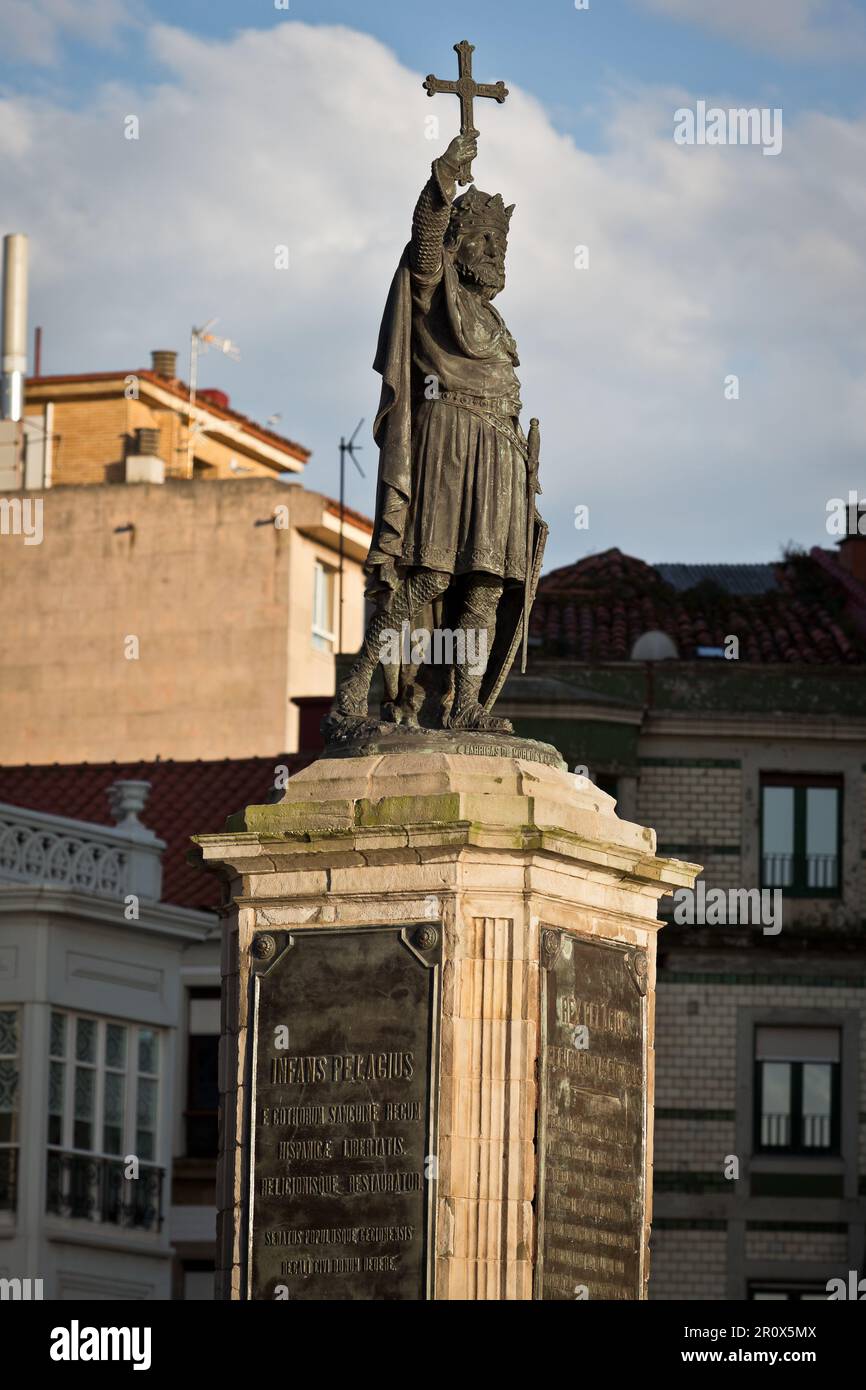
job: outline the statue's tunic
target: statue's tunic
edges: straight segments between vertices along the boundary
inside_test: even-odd
[[[487,299],[460,284],[451,247],[442,244],[452,203],[437,163],[415,209],[412,238],[396,275],[383,322],[376,365],[383,375],[383,397],[374,432],[381,451],[375,530],[368,561],[374,588],[393,583],[394,568],[421,566],[457,575],[481,570],[511,581],[524,579],[526,537],[526,441],[519,423],[520,404],[516,345],[499,313]]]

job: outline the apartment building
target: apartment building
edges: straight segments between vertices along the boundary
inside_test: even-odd
[[[279,778],[299,769],[304,758],[0,768],[0,1277],[41,1279],[47,1300],[213,1298],[220,988],[220,884],[186,862],[191,832],[221,829],[227,816],[249,802],[267,799]]]
[[[0,421],[0,589],[4,601],[0,633],[0,763],[268,756],[298,745],[298,697],[332,695],[337,650],[356,650],[362,638],[365,608],[363,566],[373,528],[368,519],[296,481],[310,456],[305,447],[236,411],[223,391],[192,388],[178,377],[177,352],[158,350],[147,368],[52,375],[6,373],[2,381],[12,414]],[[18,248],[17,273],[5,287],[7,300],[23,323],[26,292]]]
[[[343,644],[355,650],[361,641],[364,615],[364,564],[371,526],[358,514],[343,512],[343,581],[340,585],[340,508],[326,496],[268,478],[221,481],[213,486],[178,480],[160,484],[68,486],[27,493],[27,502],[41,504],[41,543],[30,545],[25,534],[0,535],[0,589],[4,597],[0,628],[0,763],[268,756],[297,745],[297,696],[333,694],[335,652],[339,642],[341,587]]]
[[[657,829],[659,852],[705,865],[692,908],[663,899],[657,999],[654,1210],[650,1298],[795,1300],[827,1297],[827,1281],[864,1268],[866,1256],[866,537],[850,536],[839,549],[789,555],[777,565],[651,565],[613,550],[544,577],[533,620],[530,673],[511,677],[499,706],[525,735],[546,739],[617,798],[619,814]]]

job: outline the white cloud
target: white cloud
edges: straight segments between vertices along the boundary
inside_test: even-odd
[[[799,59],[822,59],[863,56],[866,51],[866,19],[851,0],[724,0],[721,4],[708,0],[637,0],[638,4],[658,14],[702,27],[740,44]]]
[[[508,103],[480,107],[479,185],[516,203],[502,309],[521,346],[524,413],[541,417],[543,507],[552,524],[551,562],[614,544],[648,559],[771,558],[788,538],[821,543],[826,500],[862,483],[866,420],[866,262],[862,242],[866,124],[812,115],[786,126],[783,154],[769,161],[756,148],[675,146],[672,112],[692,99],[686,92],[639,91],[620,96],[602,155],[586,154],[552,128],[542,107],[512,81]],[[205,358],[199,384],[223,386],[242,410],[262,418],[279,409],[284,431],[315,449],[307,483],[333,492],[336,440],[376,408],[379,382],[370,369],[383,302],[431,159],[457,129],[456,101],[426,98],[419,81],[380,42],[351,30],[290,23],[215,43],[160,25],[148,37],[167,77],[159,87],[102,89],[84,110],[64,111],[43,100],[12,99],[0,113],[0,148],[11,223],[32,235],[32,322],[45,326],[44,371],[130,368],[145,364],[149,347],[186,346],[191,324],[218,313],[221,330],[242,345],[241,364]],[[350,503],[372,507],[376,457],[366,437],[367,487],[353,481]],[[571,518],[579,503],[591,505],[591,530],[575,532]],[[724,400],[724,377],[741,375],[741,400]],[[425,140],[425,118],[439,111],[441,140]],[[290,270],[274,270],[274,246],[289,245]],[[123,119],[138,114],[141,139],[124,140]],[[590,270],[573,269],[577,243],[590,247]]]
[[[60,61],[63,38],[79,39],[104,47],[112,46],[120,29],[140,22],[141,10],[138,19],[131,14],[123,0],[0,0],[0,32],[3,42],[4,56],[7,60],[28,62],[40,66],[52,66]]]

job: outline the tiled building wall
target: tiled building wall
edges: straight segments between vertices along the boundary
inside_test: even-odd
[[[752,1229],[746,1231],[746,1258],[752,1260],[829,1261],[844,1263],[847,1257],[847,1236],[842,1232],[818,1231],[785,1231]]]
[[[735,1193],[724,1174],[726,1156],[736,1153],[737,1026],[740,1009],[859,1010],[861,1018],[861,1055],[866,1056],[866,989],[856,978],[848,982],[829,973],[796,974],[786,961],[776,976],[762,976],[734,970],[726,974],[660,971],[656,1005],[656,1108],[654,1158],[655,1220],[649,1298],[727,1297],[724,1271],[729,1257],[717,1253],[727,1247],[727,1233],[701,1228],[698,1205],[691,1230],[685,1220],[664,1220],[664,1193],[693,1194],[697,1202],[712,1204],[712,1216],[719,1218],[719,1200]],[[746,1233],[745,1260],[779,1261],[779,1278],[796,1278],[797,1262],[832,1262],[845,1271],[848,1238],[844,1230],[760,1230],[749,1221]],[[866,1066],[860,1069],[860,1188],[866,1192]],[[787,1221],[785,1198],[779,1198],[779,1221]]]
[[[670,983],[670,972],[660,972],[656,1003],[656,1085],[655,1104],[658,1109],[670,1108],[733,1109],[735,1101],[736,1059],[735,1034],[737,1002],[752,1002],[745,990],[712,983]],[[664,1121],[657,1126],[657,1144],[662,1137]],[[684,1153],[680,1166],[689,1167],[688,1155]]]
[[[69,482],[80,484],[95,484],[117,475],[123,464],[128,427],[128,403],[122,396],[111,399],[97,398],[55,403],[53,425],[53,482],[55,486]],[[35,401],[26,411],[27,416],[41,417],[43,404]]]
[[[699,862],[704,865],[703,878],[710,887],[728,888],[741,886],[740,845],[742,808],[741,803],[741,770],[738,760],[728,759],[643,758],[640,764],[637,819],[640,823],[653,826],[657,833],[659,852]]]
[[[656,1107],[661,1108],[691,1107],[733,1109],[735,1103],[737,1010],[741,1007],[793,1008],[819,1010],[857,1009],[861,1010],[861,1055],[866,1055],[866,990],[855,982],[834,983],[835,976],[782,974],[764,977],[734,972],[696,979],[694,974],[663,971],[659,975],[656,1008]],[[866,1067],[860,1067],[860,1110],[866,1115]]]
[[[649,1297],[655,1300],[716,1300],[725,1298],[725,1275],[727,1256],[727,1237],[724,1229],[679,1229],[675,1225],[673,1229],[656,1227],[652,1234]]]
[[[187,477],[187,428],[182,403],[172,410],[154,401],[126,397],[117,390],[111,394],[82,396],[78,399],[54,400],[52,474],[53,486],[69,484],[84,485],[123,481],[126,453],[133,448],[133,432],[141,426],[160,430],[159,456],[164,461],[167,477]],[[195,437],[195,458],[207,465],[204,476],[235,478],[231,465],[233,457],[242,463],[245,477],[275,478],[276,470],[252,455],[256,440],[248,439],[246,449],[240,431],[237,444],[230,444],[203,431]],[[27,417],[41,418],[44,405],[41,394],[26,407]],[[206,409],[207,401],[202,397],[198,407],[200,415]]]
[[[675,1172],[687,1165],[697,1172],[723,1174],[725,1156],[734,1152],[735,1138],[735,1122],[734,1111],[715,1111],[703,1108],[687,1109],[682,1105],[675,1108],[655,1108],[654,1166],[661,1172]]]

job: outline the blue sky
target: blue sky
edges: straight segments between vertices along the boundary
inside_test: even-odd
[[[506,0],[438,0],[428,10],[404,0],[290,0],[288,10],[276,10],[272,2],[232,3],[228,0],[150,0],[136,9],[136,16],[181,26],[207,38],[226,39],[241,28],[277,27],[289,19],[315,25],[343,24],[377,36],[409,67],[446,76],[452,42],[467,36],[475,45],[478,80],[497,80],[500,74],[518,74],[521,85],[545,104],[556,126],[594,149],[602,135],[592,110],[606,101],[609,87],[631,81],[688,86],[728,94],[735,104],[782,104],[791,115],[806,106],[849,116],[861,113],[864,105],[863,52],[814,57],[784,45],[784,5],[779,6],[781,37],[777,51],[756,42],[746,27],[739,40],[721,35],[701,22],[701,12],[721,8],[714,0],[695,0],[693,23],[632,0],[589,0],[589,11],[576,11],[572,0],[537,0],[533,3],[510,3]],[[60,78],[70,105],[85,99],[92,85],[119,77],[160,81],[161,71],[129,30],[116,46],[102,47],[71,36],[64,39],[62,71],[46,74],[0,54],[0,78],[7,90],[31,91]],[[852,0],[849,11],[866,19],[865,0]],[[844,7],[828,3],[823,28]],[[768,0],[751,0],[758,10]],[[28,0],[37,11],[41,0]]]
[[[420,4],[292,0],[288,12],[266,2],[0,0],[5,43],[0,64],[0,145],[7,171],[2,230],[28,230],[33,244],[31,322],[45,326],[46,371],[144,365],[153,346],[187,346],[190,323],[219,313],[222,330],[242,343],[240,364],[207,358],[202,381],[229,390],[238,409],[262,418],[279,410],[285,432],[315,449],[308,484],[333,491],[335,441],[375,408],[377,385],[369,365],[387,282],[429,160],[457,128],[457,102],[419,93],[422,75],[452,76],[455,40],[470,38],[479,80],[504,79],[513,93],[504,109],[480,102],[479,182],[517,202],[503,312],[519,338],[526,411],[542,415],[545,495],[552,513],[551,559],[556,564],[613,544],[648,559],[770,559],[784,543],[829,544],[822,522],[825,499],[866,483],[866,349],[863,174],[866,143],[866,11],[860,0],[592,0],[586,12],[563,0]],[[786,142],[777,160],[750,149],[676,150],[671,139],[672,112],[699,99],[718,105],[782,107]],[[351,479],[350,503],[371,509],[375,453],[365,439],[366,481]],[[291,246],[292,275],[278,282],[266,262],[282,239]],[[142,139],[136,147],[116,137],[127,111],[142,112]],[[576,275],[570,259],[578,241],[592,250],[592,274]],[[741,375],[741,400],[723,403],[720,384],[729,371]],[[441,117],[441,142],[424,142],[420,122],[432,110]],[[591,529],[576,533],[570,518],[581,503],[590,505]]]

